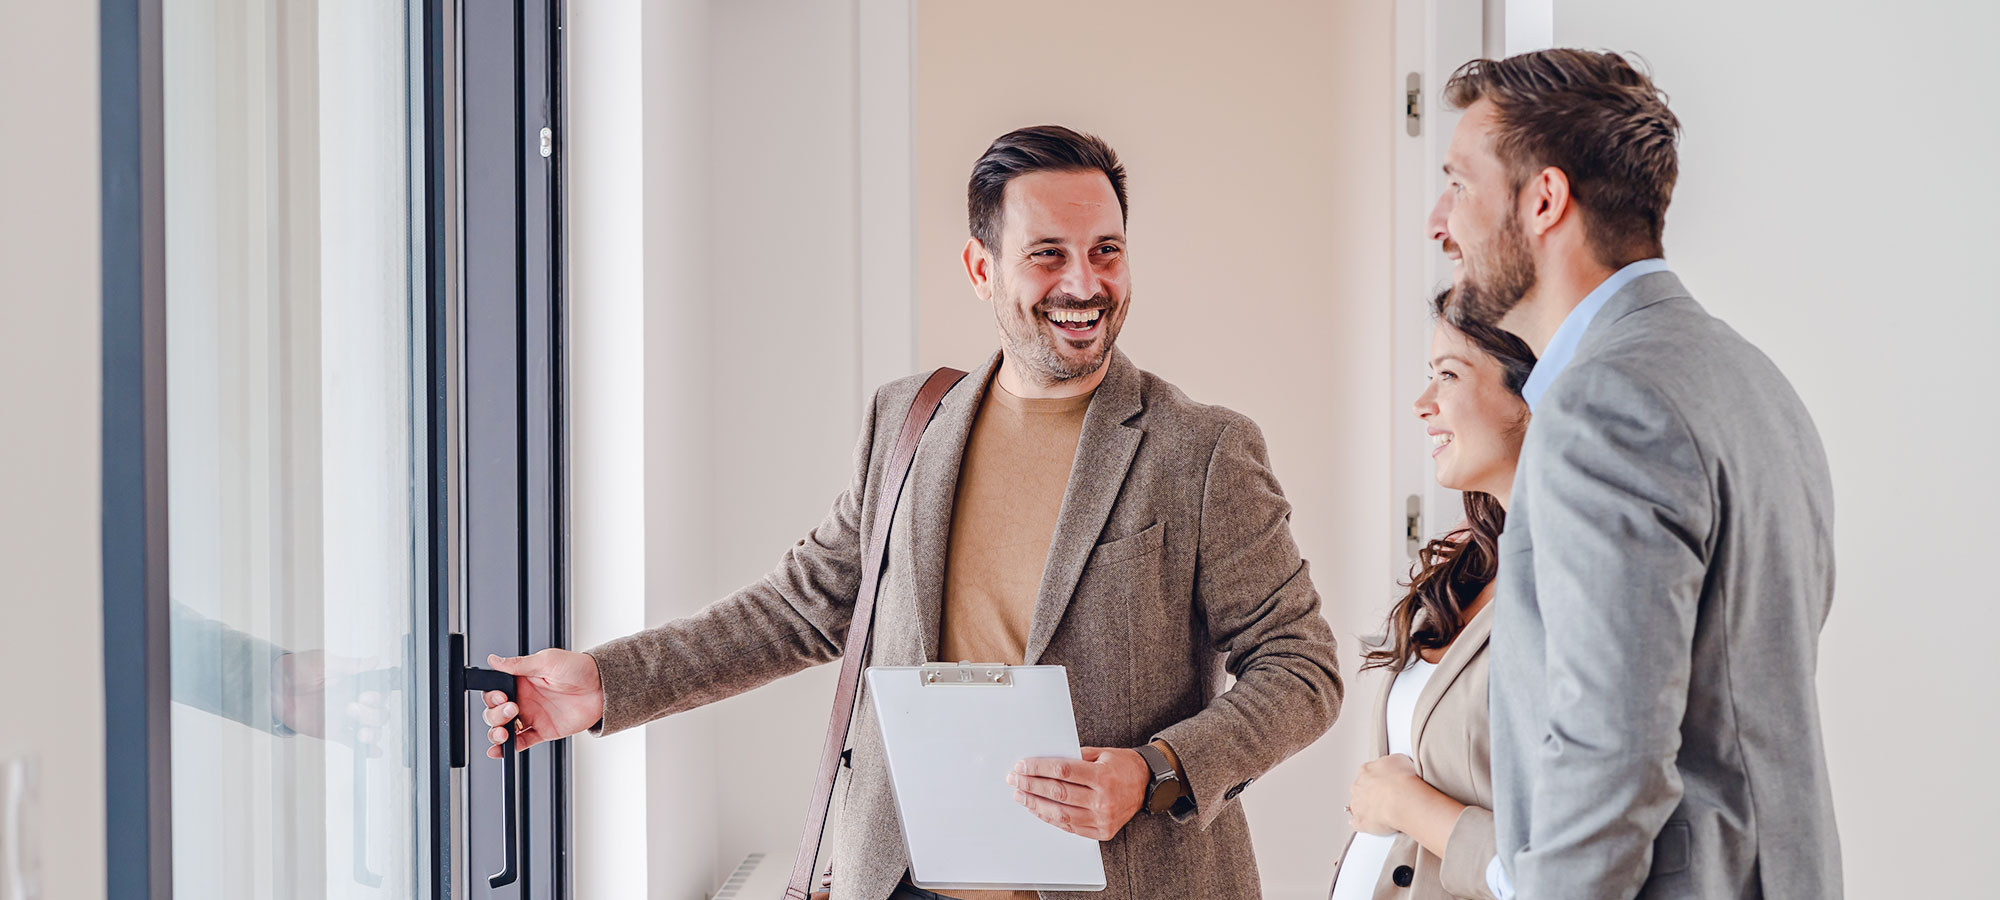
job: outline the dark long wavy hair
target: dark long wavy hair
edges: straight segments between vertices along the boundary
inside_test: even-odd
[[[1404,594],[1389,611],[1383,642],[1365,647],[1363,668],[1386,667],[1399,673],[1419,651],[1448,647],[1469,622],[1466,611],[1497,573],[1497,540],[1504,526],[1505,512],[1497,498],[1484,492],[1464,491],[1465,525],[1427,543],[1419,552]],[[1466,336],[1471,344],[1500,364],[1504,387],[1519,396],[1536,360],[1523,340],[1498,328],[1473,322],[1448,322],[1444,317],[1449,290],[1440,293],[1431,301],[1434,318]]]

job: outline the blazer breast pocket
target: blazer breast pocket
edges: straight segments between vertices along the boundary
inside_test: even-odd
[[[1132,535],[1099,544],[1092,551],[1086,563],[1086,568],[1097,568],[1135,559],[1156,553],[1163,547],[1164,523],[1156,523]]]

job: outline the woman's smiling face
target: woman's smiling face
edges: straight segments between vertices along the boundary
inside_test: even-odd
[[[1430,382],[1413,407],[1432,439],[1437,481],[1449,489],[1490,493],[1505,503],[1509,495],[1529,413],[1526,403],[1506,386],[1502,365],[1454,327],[1440,321],[1435,327],[1431,345]]]

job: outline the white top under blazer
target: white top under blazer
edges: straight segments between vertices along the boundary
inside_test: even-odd
[[[1330,900],[1371,900],[1395,840],[1395,836],[1358,833],[1348,848]],[[1411,741],[1415,705],[1437,666],[1417,656],[1396,676],[1388,698],[1385,715],[1389,754],[1414,756]]]

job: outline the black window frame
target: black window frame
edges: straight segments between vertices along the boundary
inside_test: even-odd
[[[455,24],[459,251],[457,397],[464,451],[459,454],[464,501],[459,539],[463,627],[470,664],[482,666],[487,654],[514,655],[568,644],[563,386],[564,382],[561,143],[563,11],[560,0],[516,0],[512,3],[460,3]],[[516,790],[521,814],[518,882],[490,889],[482,875],[499,870],[505,838],[494,785],[501,783],[501,764],[478,753],[469,754],[465,771],[466,897],[532,900],[569,897],[571,880],[568,865],[570,752],[566,742],[552,742],[522,753]],[[434,518],[434,541],[452,540],[442,518]],[[468,721],[475,721],[479,704],[468,695]]]
[[[451,746],[481,736],[451,734],[449,705],[473,699],[447,696],[450,633],[455,620],[467,628],[475,665],[488,651],[513,654],[568,643],[563,395],[563,256],[561,153],[562,0],[517,0],[508,4],[411,0],[418,22],[411,63],[423,115],[421,213],[426,361],[420,411],[426,428],[424,504],[427,602],[415,621],[429,647],[414,703],[430,733],[421,737],[427,760],[416,775],[417,831],[432,897],[568,898],[569,752],[560,741],[521,759],[522,875],[516,886],[491,890],[477,874],[499,850],[490,804],[498,777],[475,752],[464,784],[467,868],[454,865]],[[161,0],[99,0],[101,287],[101,551],[103,634],[106,888],[109,897],[169,900],[173,896],[167,498],[164,162]],[[457,504],[507,482],[514,486],[511,502],[477,532],[452,529]],[[507,284],[457,294],[457,261],[497,259],[513,260]],[[474,479],[455,451],[504,439],[512,461]],[[472,79],[453,67],[484,54],[507,61],[512,77]],[[469,234],[453,224],[497,212],[514,226]],[[507,338],[454,344],[471,333],[463,314]],[[478,22],[501,13],[509,26],[482,32]],[[511,508],[512,536],[488,528]],[[469,138],[458,131],[465,111],[480,129]],[[557,139],[546,156],[541,152],[543,126]],[[454,868],[467,875],[463,888],[453,887]],[[478,378],[482,391],[454,395]],[[476,199],[462,210],[454,198]],[[462,421],[465,434],[446,437]]]
[[[105,719],[106,896],[139,900],[167,900],[172,893],[169,625],[166,567],[164,175],[160,0],[101,0],[99,26],[102,304],[101,521]]]

